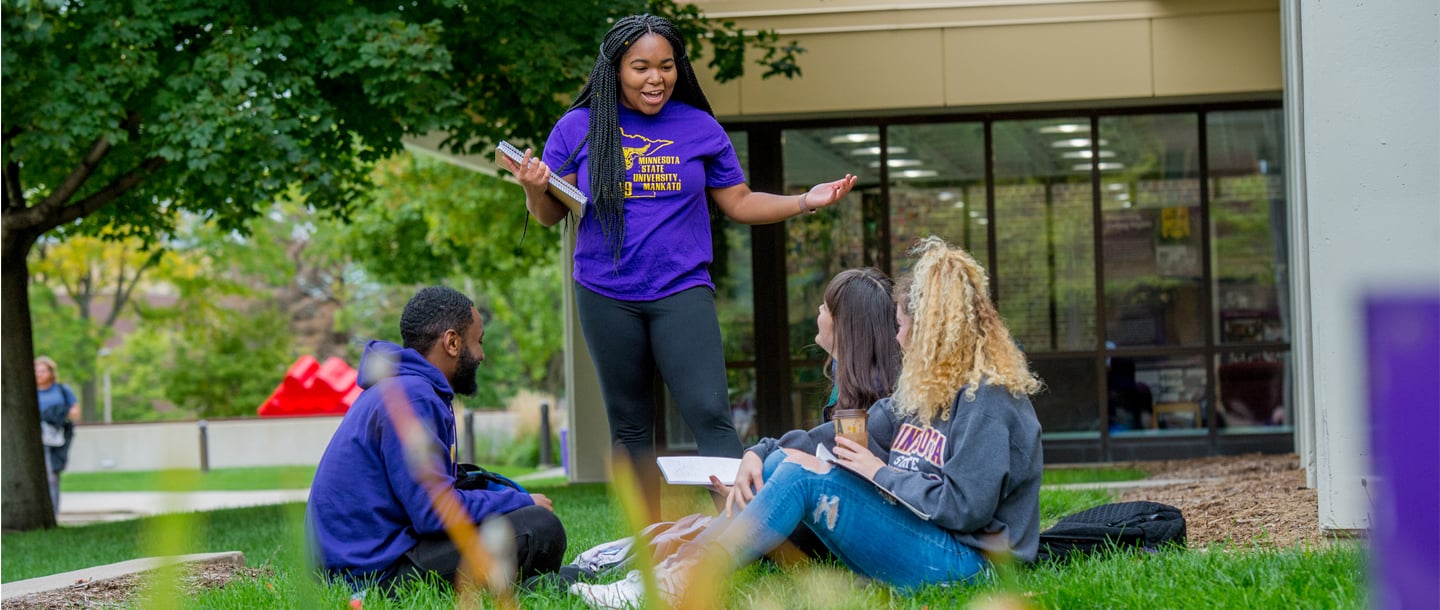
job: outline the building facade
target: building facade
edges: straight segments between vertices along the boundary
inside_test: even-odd
[[[813,321],[826,280],[841,269],[868,264],[897,275],[908,269],[907,246],[932,233],[970,250],[990,271],[993,297],[1047,387],[1034,401],[1042,421],[1047,462],[1097,461],[1296,451],[1319,495],[1321,528],[1351,531],[1370,527],[1370,449],[1363,305],[1368,296],[1407,291],[1440,294],[1440,26],[1433,0],[1340,4],[1309,0],[698,0],[706,15],[776,32],[805,49],[800,79],[746,77],[724,85],[701,79],[757,190],[792,194],[851,172],[861,179],[847,200],[819,213],[760,228],[715,219],[715,277],[734,409],[750,436],[813,424],[826,394]],[[606,480],[610,450],[604,408],[566,284],[566,327],[571,479]],[[685,427],[668,411],[660,420],[669,450],[686,451]]]
[[[827,279],[846,267],[874,266],[895,276],[908,270],[908,245],[931,233],[972,251],[991,273],[992,295],[1047,387],[1034,401],[1046,431],[1046,456],[1051,462],[1154,458],[1293,449],[1294,424],[1285,407],[1289,373],[1284,156],[1279,6],[1273,2],[940,2],[923,4],[707,1],[699,3],[709,15],[757,28],[773,28],[805,49],[800,79],[747,77],[730,84],[703,83],[716,111],[742,155],[753,188],[792,194],[851,172],[860,180],[847,200],[822,212],[764,228],[717,222],[715,269],[735,408],[760,436],[814,424],[829,388],[821,370],[824,354],[813,343],[816,310]],[[685,449],[684,424],[669,416],[665,434],[671,449]]]

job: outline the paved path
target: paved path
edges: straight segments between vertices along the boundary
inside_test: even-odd
[[[174,512],[189,512],[305,501],[308,497],[309,489],[289,490],[178,492],[62,492],[61,509],[58,519],[61,524],[80,524],[107,521],[116,521]]]
[[[70,525],[125,520],[166,513],[201,511],[307,501],[309,489],[288,490],[181,492],[62,492],[61,509],[58,519],[59,523]],[[520,483],[563,476],[565,470],[557,467],[514,477]]]

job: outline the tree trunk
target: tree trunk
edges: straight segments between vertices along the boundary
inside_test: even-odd
[[[33,338],[28,296],[28,269],[27,256],[34,239],[8,235],[25,241],[19,244],[6,244],[4,260],[0,262],[0,291],[5,295],[0,301],[0,334],[5,338],[0,343],[0,376],[5,382],[0,388],[0,456],[0,515],[5,530],[28,530],[54,527],[56,522],[49,490],[40,430],[37,389],[33,372]]]
[[[103,406],[98,396],[98,385],[97,380],[102,373],[96,366],[93,357],[86,370],[92,371],[92,375],[81,384],[78,399],[82,407],[81,422],[94,423],[103,421]]]

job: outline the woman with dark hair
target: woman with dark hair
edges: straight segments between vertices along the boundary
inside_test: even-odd
[[[590,209],[578,221],[574,261],[575,298],[582,329],[596,367],[614,441],[638,470],[652,512],[658,513],[659,481],[654,459],[655,372],[663,378],[694,436],[701,455],[738,457],[743,449],[731,419],[722,346],[709,269],[712,251],[708,197],[729,217],[744,224],[775,223],[834,204],[852,190],[854,176],[819,185],[795,197],[753,192],[745,183],[736,153],[699,85],[679,31],[667,20],[646,14],[619,19],[605,36],[588,82],[548,137],[542,159],[527,150],[518,164],[501,155],[500,160],[525,189],[527,210],[540,224],[551,227],[570,212],[546,190],[552,171],[587,194]]]
[[[872,267],[842,271],[827,285],[817,319],[816,344],[827,352],[825,370],[832,383],[832,400],[824,408],[822,423],[830,421],[835,410],[854,409],[867,409],[882,397],[889,396],[893,390],[900,371],[900,345],[896,342],[897,322],[894,314],[895,304],[891,297],[892,284],[887,276]]]
[[[745,508],[722,527],[711,528],[686,552],[678,553],[655,568],[655,579],[663,594],[682,608],[695,583],[713,582],[716,574],[701,571],[705,565],[741,566],[776,547],[801,523],[805,523],[844,564],[859,574],[905,589],[976,579],[997,557],[1033,562],[1038,552],[1040,487],[1042,467],[1041,428],[1028,396],[1042,388],[989,298],[987,273],[968,253],[932,236],[912,251],[919,254],[903,311],[912,320],[895,393],[870,408],[868,446],[824,433],[827,426],[786,435],[794,440],[810,437],[811,442],[763,443],[746,451],[731,499]],[[593,606],[618,607],[638,600],[643,589],[638,577],[606,585],[576,585],[571,588]],[[821,443],[833,445],[833,464],[815,457],[814,448]],[[772,471],[760,486],[748,482],[762,469]]]

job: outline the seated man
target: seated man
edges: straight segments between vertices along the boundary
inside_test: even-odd
[[[483,322],[469,297],[446,287],[428,287],[418,292],[405,306],[400,324],[404,347],[385,341],[370,341],[361,359],[358,382],[364,390],[346,414],[325,451],[313,481],[306,514],[306,531],[314,553],[324,571],[356,585],[374,582],[387,589],[399,581],[433,572],[454,584],[460,559],[455,543],[447,537],[430,492],[451,495],[476,524],[490,518],[505,518],[514,533],[515,562],[520,579],[559,569],[566,547],[566,534],[547,497],[514,490],[455,490],[457,429],[451,403],[455,393],[469,395],[477,391],[477,369],[483,358]],[[418,439],[400,437],[390,414],[395,407],[414,413],[425,434]]]

